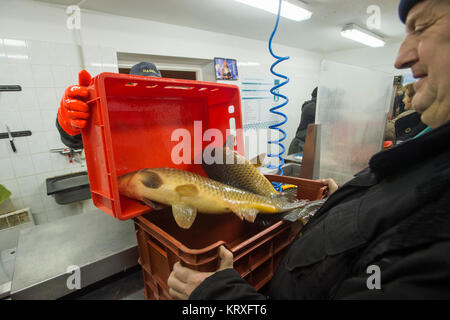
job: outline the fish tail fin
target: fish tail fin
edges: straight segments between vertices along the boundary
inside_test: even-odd
[[[306,224],[311,217],[317,212],[326,201],[326,199],[322,199],[322,200],[311,201],[302,206],[289,211],[284,215],[282,219],[285,220],[292,221],[290,222],[300,221],[304,224]]]

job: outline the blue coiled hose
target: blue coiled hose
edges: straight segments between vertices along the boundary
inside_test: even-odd
[[[289,100],[287,97],[279,93],[277,90],[288,83],[289,83],[289,79],[287,76],[278,73],[274,71],[274,67],[280,63],[290,58],[289,56],[285,57],[278,56],[273,52],[272,47],[272,42],[275,34],[278,28],[280,17],[281,12],[282,0],[279,0],[279,5],[277,17],[275,26],[269,40],[269,49],[270,53],[277,61],[273,63],[270,69],[271,73],[276,76],[285,80],[281,83],[272,87],[270,91],[275,97],[282,98],[286,101],[285,102],[270,109],[270,112],[274,113],[284,118],[284,120],[274,125],[269,126],[270,129],[274,129],[279,131],[283,136],[281,139],[276,140],[272,140],[267,143],[272,144],[276,144],[280,146],[282,150],[280,153],[276,154],[269,153],[267,157],[278,157],[280,161],[278,166],[269,165],[268,168],[273,169],[277,168],[279,170],[279,174],[283,176],[283,171],[282,167],[285,163],[282,156],[286,150],[285,146],[281,143],[286,139],[287,135],[286,132],[279,127],[283,125],[287,122],[288,118],[285,114],[279,111],[278,110],[288,104]],[[282,183],[274,183],[273,184],[277,191],[282,191]]]

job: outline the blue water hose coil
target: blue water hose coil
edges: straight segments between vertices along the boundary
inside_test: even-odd
[[[289,83],[289,78],[282,74],[275,72],[274,69],[278,64],[289,59],[289,56],[283,57],[277,55],[273,52],[272,47],[272,42],[275,34],[278,28],[280,17],[282,4],[282,0],[279,0],[279,5],[277,17],[275,26],[269,40],[269,49],[270,53],[276,60],[271,66],[270,70],[272,74],[285,80],[281,83],[272,87],[270,91],[275,98],[275,102],[279,100],[276,98],[281,98],[285,100],[284,102],[270,109],[271,113],[278,115],[284,118],[284,120],[276,124],[269,126],[270,129],[278,130],[282,135],[281,139],[275,140],[271,140],[267,142],[270,144],[276,144],[280,146],[281,150],[278,154],[269,153],[268,156],[272,158],[277,157],[280,161],[278,166],[269,165],[268,168],[273,169],[277,168],[280,175],[283,175],[283,170],[282,168],[285,162],[282,156],[285,153],[286,149],[282,142],[286,139],[287,135],[285,131],[279,127],[283,125],[287,122],[288,118],[285,114],[280,111],[280,109],[287,105],[289,101],[288,97],[279,93],[279,89],[288,83]],[[277,191],[282,191],[282,183],[274,183],[273,184]]]

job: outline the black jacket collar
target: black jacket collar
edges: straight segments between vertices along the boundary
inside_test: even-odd
[[[410,140],[398,145],[391,149],[386,150],[376,154],[370,159],[369,165],[372,172],[380,179],[389,175],[400,171],[413,165],[434,157],[439,154],[450,149],[450,122],[447,123],[438,128],[435,129],[418,138]]]

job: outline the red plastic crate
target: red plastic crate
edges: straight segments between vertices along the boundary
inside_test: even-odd
[[[265,226],[261,224],[242,221],[233,214],[213,215],[199,214],[191,228],[187,230],[179,228],[174,221],[169,207],[162,211],[150,213],[134,219],[139,251],[139,262],[142,268],[145,285],[144,294],[149,299],[170,299],[167,281],[174,263],[178,261],[189,268],[200,271],[215,271],[219,264],[219,246],[224,245],[234,254],[234,267],[257,291],[270,281],[288,246],[295,239],[301,228],[301,224],[284,221],[277,221]],[[319,200],[325,196],[326,187],[319,182],[297,178],[274,176],[268,176],[269,180],[293,184],[298,186],[298,199]]]
[[[94,78],[93,85],[89,87],[90,97],[88,102],[91,112],[91,118],[82,134],[91,191],[93,202],[98,208],[116,218],[124,220],[138,216],[152,210],[147,206],[119,195],[117,179],[121,175],[144,168],[153,167],[172,167],[205,175],[200,164],[194,164],[195,151],[193,147],[190,164],[173,164],[171,158],[171,150],[180,142],[171,140],[172,131],[181,128],[188,130],[191,136],[192,146],[195,138],[200,141],[198,132],[194,133],[194,121],[202,121],[201,137],[206,129],[218,129],[226,138],[226,130],[230,128],[230,119],[234,118],[236,129],[242,128],[241,109],[239,88],[234,85],[185,80],[158,78],[110,73],[102,73]],[[243,154],[243,134],[237,131],[237,151]],[[200,152],[211,142],[200,142]]]

